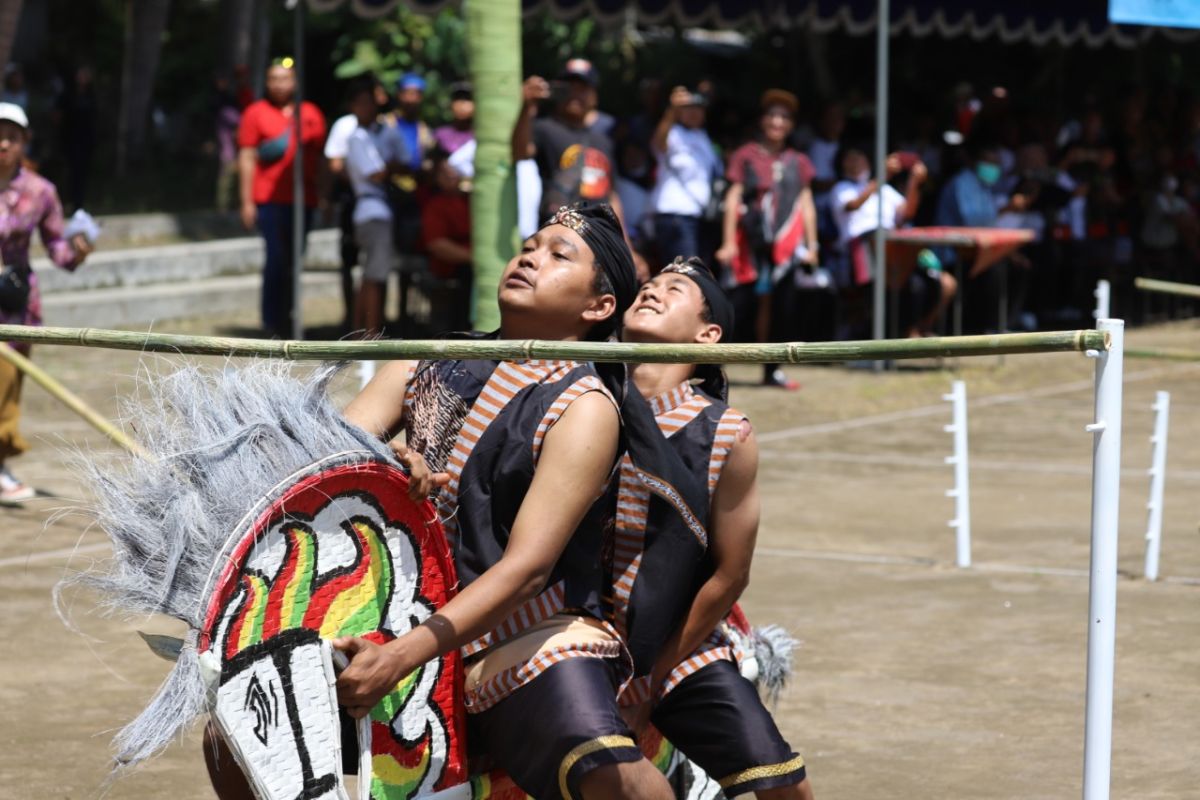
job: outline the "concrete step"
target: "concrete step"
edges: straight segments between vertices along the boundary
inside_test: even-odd
[[[263,243],[259,236],[244,236],[214,241],[108,250],[101,245],[79,269],[72,273],[59,269],[44,257],[32,263],[44,295],[117,287],[132,287],[197,281],[209,278],[260,272],[263,260]],[[337,230],[325,229],[311,232],[308,237],[305,262],[307,267],[335,267],[340,263],[339,242],[340,236]]]
[[[258,327],[260,320],[261,275],[253,274],[224,276],[149,285],[83,289],[50,293],[43,297],[43,314],[46,325],[74,327],[116,327],[244,310],[246,327]],[[319,297],[340,297],[340,278],[337,272],[310,272],[303,275],[303,296],[306,301]]]

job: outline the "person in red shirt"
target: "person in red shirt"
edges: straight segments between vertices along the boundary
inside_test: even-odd
[[[447,153],[438,149],[433,156],[433,170],[436,192],[427,201],[422,210],[422,234],[431,272],[436,282],[432,307],[433,323],[437,329],[449,331],[467,330],[471,328],[470,302],[472,283],[470,204],[467,188],[469,179],[451,164]]]
[[[288,339],[292,333],[293,293],[292,277],[293,255],[293,167],[296,150],[294,121],[296,80],[292,58],[273,60],[267,71],[265,97],[249,105],[243,113],[238,132],[241,216],[246,229],[258,228],[266,245],[261,305],[263,326],[269,334]],[[301,105],[301,145],[303,149],[305,224],[306,231],[311,221],[311,209],[317,205],[317,176],[326,129],[324,116],[316,106],[306,102]]]
[[[793,269],[815,267],[819,261],[815,207],[810,186],[815,170],[808,157],[787,145],[799,105],[792,92],[770,88],[761,96],[760,136],[735,150],[728,162],[727,175],[730,187],[726,196],[722,243],[715,258],[728,268],[737,317],[748,329],[737,331],[739,341],[778,341],[793,310],[787,307],[786,281],[794,280]],[[800,385],[788,379],[775,363],[764,365],[763,384],[796,390]]]

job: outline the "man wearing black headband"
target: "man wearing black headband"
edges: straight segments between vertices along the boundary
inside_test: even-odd
[[[687,756],[720,783],[727,796],[754,792],[761,798],[811,799],[804,763],[783,738],[752,683],[740,674],[734,645],[724,631],[724,620],[748,583],[759,518],[756,443],[747,417],[726,405],[725,381],[716,365],[640,364],[633,369],[633,382],[652,407],[662,434],[707,489],[710,500],[703,541],[662,535],[645,490],[631,476],[631,464],[622,462],[613,576],[615,624],[629,642],[635,662],[635,678],[620,698],[637,730],[648,720]],[[624,317],[625,341],[712,344],[734,329],[734,307],[702,261],[677,259],[643,287]]]
[[[606,383],[593,365],[561,361],[502,362],[462,360],[387,364],[346,410],[347,418],[386,439],[403,430],[416,481],[428,486],[429,473],[446,473],[434,498],[452,543],[461,591],[422,626],[381,647],[358,638],[334,642],[353,659],[338,681],[339,700],[352,716],[360,716],[409,672],[436,656],[460,647],[465,659],[469,741],[493,759],[526,792],[540,798],[671,798],[668,782],[641,753],[617,706],[618,689],[631,677],[628,652],[609,619],[607,592],[610,568],[602,558],[617,502],[610,480],[622,440],[632,449],[639,436],[636,408],[627,407],[618,381]],[[501,317],[501,339],[604,340],[614,333],[637,292],[633,261],[612,209],[601,205],[562,208],[529,239],[503,273],[498,295]]]

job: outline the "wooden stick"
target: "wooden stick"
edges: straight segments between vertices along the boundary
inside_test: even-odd
[[[147,459],[152,458],[148,452],[88,405],[80,398],[29,359],[11,347],[4,341],[0,341],[0,357],[13,364],[16,368],[29,377],[109,439],[133,454]]]
[[[656,363],[816,363],[1098,350],[1108,349],[1107,334],[1091,330],[887,340],[762,344],[651,344],[524,340],[388,340],[366,341],[294,341],[249,339],[93,329],[0,325],[0,340],[185,354],[280,358],[300,360],[487,359],[503,360],[558,359],[599,362]]]
[[[1135,279],[1135,286],[1139,289],[1146,291],[1193,297],[1200,298],[1200,285],[1197,285],[1153,279],[1139,277]]]

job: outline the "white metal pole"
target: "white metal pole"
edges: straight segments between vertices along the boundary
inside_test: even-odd
[[[1096,300],[1096,304],[1093,314],[1094,319],[1098,320],[1110,318],[1111,288],[1110,281],[1101,279],[1097,281],[1096,289],[1094,291],[1094,296]]]
[[[1152,464],[1149,471],[1150,479],[1150,495],[1147,503],[1148,515],[1148,525],[1146,535],[1145,566],[1145,578],[1151,581],[1158,580],[1159,560],[1163,515],[1163,502],[1165,477],[1170,397],[1167,391],[1158,391],[1153,409],[1156,413],[1155,419],[1154,432],[1151,438],[1152,448]]]
[[[945,431],[953,434],[953,455],[945,459],[946,463],[954,465],[955,487],[945,493],[955,499],[955,517],[948,525],[956,529],[956,565],[962,569],[971,566],[971,540],[968,453],[968,437],[966,387],[964,381],[958,380],[953,382],[951,394],[942,395],[944,399],[952,403],[952,424],[945,426]]]
[[[1107,351],[1088,351],[1096,360],[1095,421],[1086,428],[1094,434],[1087,678],[1083,790],[1083,800],[1108,800],[1110,787],[1112,736],[1112,711],[1114,676],[1118,525],[1122,415],[1122,389],[1124,324],[1122,320],[1099,319],[1096,328],[1110,335],[1111,345]]]
[[[302,118],[303,114],[305,61],[304,47],[305,31],[305,1],[294,2],[293,33],[295,90],[292,134],[295,140],[293,172],[293,197],[291,287],[291,313],[290,326],[292,339],[299,340],[303,338],[302,295],[303,254],[306,237],[305,224],[306,210],[304,188],[304,152]]]
[[[883,225],[883,186],[886,180],[887,133],[888,129],[890,5],[889,0],[879,0],[877,14],[877,64],[875,146],[875,165],[879,195],[877,225],[874,236],[873,337],[877,341],[885,338],[886,250],[886,232]],[[876,370],[882,368],[883,362],[876,362]]]

